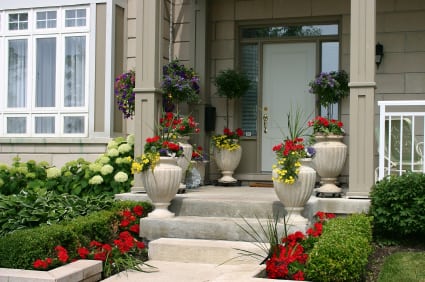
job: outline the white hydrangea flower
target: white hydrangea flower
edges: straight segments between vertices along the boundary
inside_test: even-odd
[[[100,171],[102,175],[107,175],[112,173],[114,169],[111,165],[107,164],[105,165],[101,168],[101,171]]]
[[[104,155],[100,157],[97,159],[97,163],[98,162],[103,165],[106,164],[108,164],[110,162],[110,158]]]
[[[128,176],[125,172],[119,171],[121,172],[116,173],[114,177],[114,180],[117,182],[126,182],[128,180]]]
[[[59,168],[55,167],[51,167],[46,170],[47,178],[50,179],[57,178],[61,176],[61,170]]]
[[[127,142],[130,146],[133,146],[135,141],[135,137],[134,134],[129,134],[131,135],[128,135],[126,140]]]
[[[112,157],[117,157],[119,155],[119,151],[115,148],[111,148],[113,149],[109,149],[107,153],[107,156]]]
[[[121,144],[118,148],[118,150],[120,154],[124,154],[130,151],[131,151],[132,147],[129,145],[125,143],[123,144]]]
[[[100,172],[103,166],[101,163],[93,162],[95,163],[90,163],[89,165],[89,169],[94,172]]]
[[[109,140],[107,147],[108,149],[117,148],[118,146],[118,144],[114,141],[116,140],[111,140],[110,142]]]
[[[96,185],[103,183],[103,179],[102,176],[98,175],[93,176],[89,181],[89,184]]]

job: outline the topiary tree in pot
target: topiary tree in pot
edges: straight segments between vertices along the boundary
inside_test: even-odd
[[[214,84],[217,87],[218,95],[222,97],[226,97],[226,127],[229,128],[229,100],[233,99],[237,99],[243,96],[249,89],[251,85],[251,82],[247,76],[243,73],[230,69],[220,71],[218,75],[216,76]]]

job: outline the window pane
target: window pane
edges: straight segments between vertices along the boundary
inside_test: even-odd
[[[257,136],[257,108],[258,100],[257,102],[258,72],[258,46],[253,44],[254,45],[242,45],[241,50],[241,71],[245,73],[251,81],[251,86],[247,93],[242,97],[242,120],[241,124],[243,130],[247,136]]]
[[[66,10],[65,15],[65,26],[68,27],[82,26],[86,26],[86,9],[78,9],[74,10]]]
[[[84,133],[84,117],[82,116],[65,116],[64,119],[64,133],[67,134]]]
[[[330,25],[307,25],[285,26],[273,26],[258,28],[242,28],[242,38],[271,38],[294,37],[302,37],[317,36],[334,35],[338,35],[338,24],[332,24]]]
[[[55,117],[35,117],[35,133],[40,134],[54,134],[55,132]]]
[[[9,14],[9,30],[24,30],[28,29],[28,14],[26,13],[17,13],[15,14]]]
[[[36,25],[38,29],[49,28],[56,28],[56,11],[47,11],[43,12],[37,12],[37,23]]]
[[[37,54],[36,59],[36,107],[54,107],[55,105],[56,74],[56,38],[38,38],[36,41]]]
[[[86,38],[83,36],[78,36],[74,37],[67,37],[65,40],[65,70],[64,79],[64,103],[65,107],[80,107],[85,105],[85,72],[86,44],[85,46]]]
[[[27,39],[19,39],[17,40],[10,40],[9,43],[8,73],[8,96],[7,105],[9,108],[24,107],[26,106],[27,80]]]
[[[10,134],[22,134],[26,133],[26,117],[7,117],[7,133]]]

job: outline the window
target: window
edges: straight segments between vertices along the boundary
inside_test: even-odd
[[[88,75],[89,41],[90,31],[87,25],[89,13],[89,7],[59,7],[41,10],[37,9],[7,13],[7,30],[0,29],[0,52],[6,52],[0,56],[0,64],[5,66],[0,74],[5,82],[3,88],[5,94],[0,93],[0,136],[45,137],[60,137],[71,136],[86,137],[88,133]]]
[[[56,28],[57,24],[57,12],[55,11],[42,11],[36,13],[37,15],[36,24],[36,28],[39,29]]]
[[[68,27],[79,27],[86,26],[86,9],[75,9],[71,10],[66,10],[65,13],[65,26]]]
[[[27,30],[28,28],[28,13],[11,13],[13,14],[9,14],[9,30],[13,31],[14,30]]]

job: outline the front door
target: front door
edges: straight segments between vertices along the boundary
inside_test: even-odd
[[[315,77],[316,71],[316,43],[269,43],[263,45],[262,64],[263,75],[262,76],[262,111],[261,116],[262,120],[261,141],[261,170],[264,172],[270,172],[274,163],[276,162],[272,147],[281,142],[288,133],[287,122],[287,115],[291,109],[296,110],[297,106],[307,115],[314,116],[315,106],[315,96],[308,92],[308,83]]]

